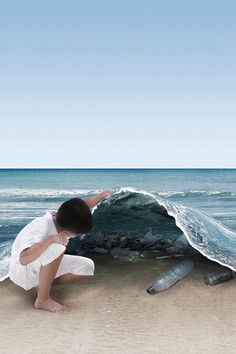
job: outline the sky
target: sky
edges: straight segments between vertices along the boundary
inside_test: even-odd
[[[0,1],[0,168],[225,168],[235,168],[236,133],[236,21],[236,1],[200,0],[196,1],[186,0],[155,0],[84,1],[76,0]]]

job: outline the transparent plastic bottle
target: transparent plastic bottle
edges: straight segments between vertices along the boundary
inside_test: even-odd
[[[185,259],[167,270],[163,272],[154,278],[151,285],[146,290],[149,294],[154,295],[155,293],[163,291],[169,288],[174,285],[177,281],[181,279],[191,272],[194,268],[194,264],[192,260],[188,259]]]
[[[212,286],[229,280],[233,278],[233,276],[234,272],[230,269],[226,267],[223,269],[221,269],[218,271],[213,272],[206,275],[205,274],[204,280],[205,284]]]

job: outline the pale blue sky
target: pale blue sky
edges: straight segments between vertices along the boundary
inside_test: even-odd
[[[236,167],[235,157],[236,145],[235,133],[236,129],[236,42],[236,1],[201,0],[197,1],[152,1],[148,0],[90,1],[10,1],[0,1],[0,113],[1,131],[0,148],[1,154],[0,167],[131,167]]]

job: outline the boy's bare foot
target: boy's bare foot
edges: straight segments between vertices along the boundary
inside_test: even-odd
[[[45,300],[41,300],[37,298],[35,302],[34,307],[37,309],[49,311],[54,312],[58,312],[62,311],[66,309],[66,307],[58,303],[49,297],[49,298]]]

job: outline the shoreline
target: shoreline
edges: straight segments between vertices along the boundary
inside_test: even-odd
[[[171,259],[159,260],[144,258],[137,262],[131,262],[115,259],[108,255],[92,254],[85,255],[95,261],[95,274],[93,278],[67,284],[52,286],[51,297],[68,307],[64,313],[52,313],[34,309],[33,304],[36,297],[36,290],[25,291],[7,279],[2,282],[0,287],[1,305],[1,328],[0,332],[1,346],[1,354],[10,353],[53,353],[122,353],[126,354],[135,353],[182,353],[234,353],[236,344],[236,337],[234,328],[236,324],[235,312],[236,282],[235,278],[227,282],[212,286],[206,286],[202,279],[206,273],[213,271],[220,266],[216,263],[208,260],[201,256],[193,257],[195,265],[194,271],[167,290],[151,296],[145,291],[152,279],[162,270],[168,268],[177,261]]]

